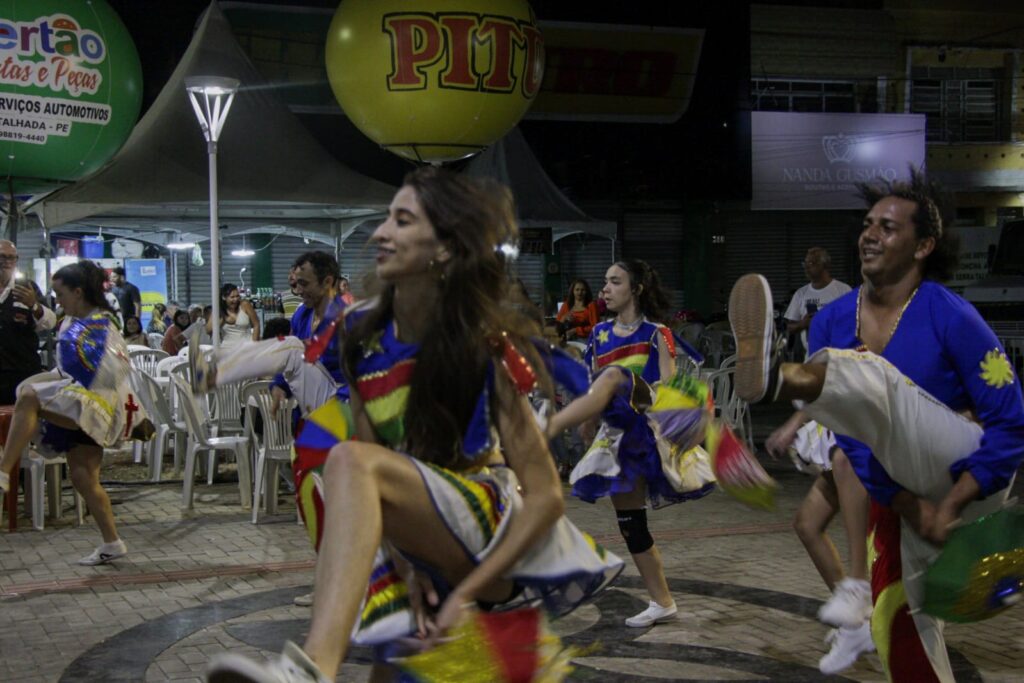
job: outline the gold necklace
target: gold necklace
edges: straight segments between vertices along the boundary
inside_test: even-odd
[[[921,285],[917,285],[900,310],[896,318],[882,347],[883,352],[891,340],[897,329],[905,312],[916,295]],[[862,351],[868,350],[866,345],[861,338],[861,301],[863,297],[863,286],[858,293],[856,304],[855,338],[862,343],[857,350]]]

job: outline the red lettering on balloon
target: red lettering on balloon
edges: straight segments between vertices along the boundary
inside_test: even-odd
[[[522,25],[522,32],[525,40],[526,50],[524,72],[522,82],[522,93],[525,98],[530,99],[536,95],[540,88],[544,73],[544,43],[542,35],[537,27],[532,25]]]
[[[430,15],[418,16],[406,15],[385,15],[383,19],[383,29],[391,37],[392,57],[392,70],[387,79],[389,89],[398,90],[425,89],[427,84],[427,79],[422,69],[435,63],[442,57],[442,42],[441,31],[435,20]]]
[[[477,89],[478,79],[472,68],[473,32],[477,25],[477,18],[473,16],[461,15],[442,15],[440,19],[440,23],[446,32],[448,40],[448,67],[441,72],[440,83],[442,87]]]
[[[483,42],[491,42],[491,67],[483,79],[484,90],[506,92],[513,90],[516,78],[512,71],[514,62],[513,55],[515,46],[525,47],[525,38],[515,22],[495,17],[487,17],[481,24],[477,34],[479,39]]]

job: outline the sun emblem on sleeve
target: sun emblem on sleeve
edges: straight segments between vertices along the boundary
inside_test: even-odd
[[[994,349],[986,353],[984,359],[980,362],[981,372],[980,377],[990,386],[997,388],[1001,388],[1014,383],[1014,375],[1008,359],[1004,352],[998,349]]]
[[[599,332],[597,336],[597,341],[601,344],[607,343],[609,339],[608,329],[604,329]]]

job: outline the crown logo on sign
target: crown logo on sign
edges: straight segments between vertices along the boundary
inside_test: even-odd
[[[853,162],[856,148],[860,141],[858,136],[852,136],[848,137],[841,133],[837,135],[822,136],[822,143],[825,154],[830,163],[843,162]]]

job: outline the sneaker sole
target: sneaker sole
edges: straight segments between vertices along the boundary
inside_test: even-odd
[[[756,403],[764,398],[769,382],[773,320],[770,314],[772,307],[772,295],[767,280],[759,274],[749,274],[741,277],[732,288],[729,301],[729,320],[736,343],[737,355],[734,378],[736,395],[749,403]]]

